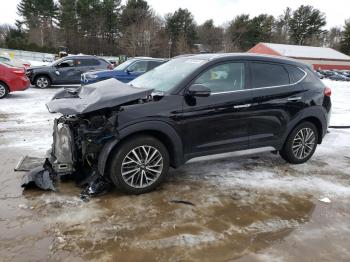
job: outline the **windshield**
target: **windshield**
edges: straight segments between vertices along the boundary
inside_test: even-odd
[[[165,63],[142,75],[129,83],[135,87],[150,88],[155,89],[155,91],[164,92],[169,92],[175,87],[184,79],[202,65],[208,61],[206,60],[195,59],[187,57],[188,58],[179,58],[171,60]]]
[[[133,62],[136,60],[130,59],[132,60],[128,60],[122,63],[116,67],[115,66],[114,70],[118,70],[123,71]]]

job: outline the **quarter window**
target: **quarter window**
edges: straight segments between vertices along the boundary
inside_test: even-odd
[[[295,83],[299,81],[305,76],[305,72],[304,72],[297,67],[295,66],[288,65],[286,66],[288,73],[289,71],[290,80],[291,78],[291,83]]]
[[[205,72],[195,80],[194,84],[200,84],[210,88],[211,92],[214,93],[226,92],[244,89],[244,63],[240,63],[234,62],[236,63],[227,63],[218,65],[211,68]]]
[[[252,83],[253,88],[257,88],[275,86],[286,85],[290,83],[288,72],[286,70],[282,65],[263,63],[253,63],[255,62],[251,63]]]

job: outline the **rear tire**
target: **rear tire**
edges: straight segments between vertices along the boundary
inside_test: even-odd
[[[6,84],[5,84],[1,82],[0,83],[0,99],[4,98],[8,95],[9,91],[9,90]]]
[[[111,157],[111,163],[109,167],[109,174],[112,181],[117,188],[118,189],[128,194],[141,194],[149,192],[155,189],[165,178],[168,173],[169,167],[169,154],[164,144],[152,136],[140,135],[127,140],[121,144]]]
[[[42,89],[50,87],[51,83],[51,81],[49,77],[41,75],[42,76],[37,76],[35,79],[34,83],[36,87]]]
[[[289,135],[285,143],[283,148],[280,152],[281,157],[288,162],[294,164],[299,164],[303,163],[307,161],[311,158],[315,151],[317,146],[318,137],[318,133],[317,129],[313,123],[305,121],[296,126],[293,130]]]

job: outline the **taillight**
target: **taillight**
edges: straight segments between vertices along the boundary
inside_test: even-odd
[[[114,68],[112,64],[108,64],[107,69],[112,70]]]
[[[332,93],[332,92],[331,88],[327,87],[324,89],[324,95],[328,97],[330,97]]]
[[[21,69],[14,69],[12,72],[17,75],[22,76],[25,74],[25,70]]]

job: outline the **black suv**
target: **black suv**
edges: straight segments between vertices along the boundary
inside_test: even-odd
[[[244,54],[203,54],[173,59],[127,84],[112,79],[82,87],[76,91],[64,90],[57,94],[47,105],[50,112],[59,112],[63,115],[54,122],[54,141],[49,163],[51,172],[61,175],[78,173],[97,174],[112,183],[123,192],[137,194],[144,193],[153,189],[163,181],[168,172],[169,166],[176,168],[193,158],[206,155],[257,148],[264,148],[279,153],[288,163],[299,164],[305,162],[311,157],[327,132],[331,108],[331,90],[325,86],[308,66],[299,62],[275,57]]]
[[[98,70],[113,69],[113,66],[107,61],[105,59],[94,56],[80,55],[74,56],[68,56],[60,59],[47,66],[33,67],[28,68],[26,73],[32,84],[39,88],[47,88],[51,85],[70,84],[80,84],[81,74],[93,70]]]

